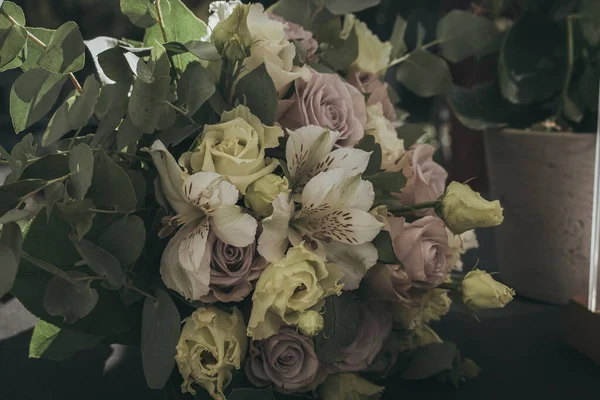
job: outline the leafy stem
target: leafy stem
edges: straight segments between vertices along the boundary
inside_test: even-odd
[[[388,208],[389,211],[395,214],[400,213],[406,213],[418,210],[432,208],[437,208],[440,203],[439,201],[434,201],[430,202],[426,202],[417,204],[410,206],[402,206],[397,208],[393,207],[394,206]]]
[[[68,179],[71,175],[71,173],[70,173],[66,175],[52,180],[47,181],[45,184],[38,188],[26,194],[19,198],[19,202],[16,207],[18,210],[28,198],[37,194],[53,184],[63,182]]]
[[[61,269],[43,260],[34,257],[30,255],[23,251],[21,254],[21,258],[27,261],[41,269],[53,275],[58,276],[65,280],[74,285],[77,283],[77,280],[71,276]]]
[[[172,103],[168,101],[166,101],[166,104],[174,110],[182,115],[188,119],[192,124],[197,125],[193,118],[188,115],[185,111],[180,108],[176,106]]]
[[[168,42],[166,30],[164,24],[164,23],[161,6],[160,5],[160,0],[155,0],[155,5],[157,13],[157,22],[160,27],[165,44],[167,42]]]
[[[156,302],[156,298],[148,293],[132,285],[127,283],[123,283],[123,287],[134,291]],[[85,276],[87,277],[72,278],[75,282],[86,281],[105,281],[108,279],[107,278],[99,276]]]
[[[26,32],[29,39],[44,49],[48,46],[42,41],[34,35],[25,27],[21,25],[11,16],[4,10],[0,10],[0,14],[6,17],[13,25],[17,26],[21,26]],[[69,77],[75,88],[79,94],[83,94],[83,89],[79,82],[76,78],[73,73],[69,73]]]

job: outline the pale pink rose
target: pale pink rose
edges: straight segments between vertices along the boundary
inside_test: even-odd
[[[311,80],[296,79],[295,84],[295,92],[290,100],[280,100],[278,112],[279,122],[283,127],[294,130],[304,126],[314,125],[326,128],[341,133],[340,138],[337,142],[337,146],[351,147],[358,143],[364,135],[367,119],[364,96],[356,88],[345,82],[336,74],[322,74],[311,69]]]
[[[453,252],[449,245],[447,231],[444,223],[440,218],[433,216],[426,216],[408,224],[404,218],[390,217],[392,243],[396,257],[403,263],[405,271],[415,287],[420,288],[433,288],[443,283],[447,276],[451,267],[451,261],[453,257]]]
[[[274,14],[269,13],[269,18],[283,23],[285,27],[285,32],[288,40],[293,41],[298,41],[302,46],[306,52],[308,59],[313,60],[317,59],[315,53],[318,51],[318,42],[314,38],[312,32],[306,30],[300,25],[287,21],[283,18]]]
[[[389,97],[388,84],[380,80],[379,77],[373,74],[362,72],[356,69],[352,69],[347,78],[348,83],[349,83],[358,89],[361,93],[368,94],[369,96],[366,102],[367,106],[379,103],[382,104],[384,115],[387,119],[393,122],[397,121],[397,115],[394,104],[391,101]]]
[[[408,160],[408,168],[403,169],[408,177],[407,185],[396,195],[404,205],[413,205],[428,202],[436,201],[445,192],[445,184],[448,174],[444,168],[433,160],[433,155],[435,150],[431,145],[425,144],[419,144],[408,150],[402,158]]]

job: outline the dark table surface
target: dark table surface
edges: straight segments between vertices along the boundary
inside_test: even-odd
[[[441,337],[458,344],[464,355],[475,360],[482,369],[479,377],[468,382],[458,389],[436,381],[410,382],[389,379],[383,400],[408,399],[412,400],[440,398],[449,399],[546,399],[588,398],[600,399],[600,367],[567,345],[564,336],[566,307],[542,304],[522,298],[518,298],[503,309],[480,313],[478,322],[473,316],[455,309],[433,327]],[[27,358],[31,327],[35,320],[13,299],[0,307],[0,394],[0,400],[109,399],[113,400],[138,399],[159,400],[160,395],[145,388],[139,352],[134,348],[104,346],[80,352],[71,359],[64,362]],[[480,235],[481,248],[467,256],[466,265],[474,265],[477,258],[480,266],[494,272],[496,268],[492,234],[488,231]]]

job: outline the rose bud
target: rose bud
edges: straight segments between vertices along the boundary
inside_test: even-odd
[[[502,308],[513,299],[516,291],[495,280],[491,275],[484,271],[480,270],[474,270],[466,274],[459,287],[460,293],[461,291],[463,303],[470,309],[475,311],[485,309]]]
[[[309,310],[301,315],[297,325],[299,330],[306,336],[316,336],[320,332],[321,332],[324,326],[324,319],[322,315],[318,312],[313,310]]]
[[[244,199],[246,207],[252,210],[261,217],[269,217],[273,212],[273,208],[272,203],[280,193],[289,193],[290,191],[288,181],[286,177],[281,177],[274,174],[268,174],[249,185]]]

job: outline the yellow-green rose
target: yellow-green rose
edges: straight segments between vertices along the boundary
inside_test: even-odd
[[[247,189],[246,195],[244,199],[246,207],[256,212],[259,216],[266,217],[270,216],[273,212],[273,207],[272,203],[280,193],[290,193],[289,184],[287,178],[272,174],[268,174],[250,184]]]
[[[319,386],[317,390],[323,400],[379,400],[385,387],[378,386],[364,379],[357,374],[349,373],[338,374],[330,375],[324,383]]]
[[[245,195],[248,185],[260,178],[274,171],[279,164],[277,160],[265,158],[265,149],[277,147],[279,138],[284,134],[280,127],[263,125],[259,119],[246,107],[241,105],[230,111],[223,113],[219,124],[205,126],[202,140],[196,151],[184,153],[179,163],[193,173],[201,171],[219,173],[236,186],[241,193]]]
[[[339,282],[343,275],[336,265],[325,263],[319,256],[307,250],[301,242],[299,246],[289,249],[285,257],[277,262],[269,264],[262,273],[257,283],[252,299],[253,305],[248,325],[247,334],[255,340],[263,339],[279,332],[281,324],[296,325],[304,312],[316,306],[326,297],[333,294],[340,295],[342,286]]]
[[[191,316],[186,319],[176,351],[177,351],[175,358],[180,372],[183,378],[182,391],[196,394],[192,386],[195,382],[210,394],[213,399],[224,400],[223,390],[229,385],[232,378],[232,371],[240,368],[247,351],[247,340],[243,318],[240,311],[234,307],[233,312],[229,313],[215,307],[202,307],[193,312]]]
[[[480,270],[474,270],[467,273],[459,287],[462,296],[463,302],[467,307],[475,311],[485,309],[501,308],[511,301],[515,294],[514,290],[495,280],[491,275],[484,271]]]
[[[482,198],[480,194],[472,190],[469,186],[455,182],[451,182],[447,188],[442,200],[441,209],[441,215],[449,229],[455,234],[459,234],[475,228],[479,228],[496,226],[502,223],[503,219],[503,210],[498,200],[490,202]]]

